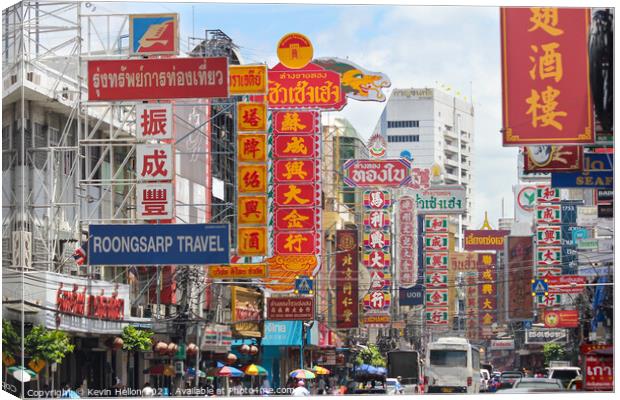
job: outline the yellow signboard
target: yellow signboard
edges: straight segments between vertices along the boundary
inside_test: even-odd
[[[36,373],[38,373],[44,368],[46,364],[44,360],[37,359],[33,359],[27,363],[28,367]]]
[[[2,354],[2,360],[5,365],[5,366],[9,367],[15,364],[16,362],[16,360],[10,355],[3,353]]]
[[[249,102],[247,103],[237,103],[237,128],[238,132],[261,132],[266,131],[267,113],[267,103],[259,103]]]
[[[250,95],[254,94],[259,95],[264,95],[267,91],[267,65],[245,65],[241,66],[235,65],[231,65],[229,68],[229,95]]]
[[[237,254],[240,256],[265,256],[267,253],[267,227],[240,227],[238,230],[238,245]]]
[[[239,134],[237,140],[237,157],[239,162],[266,162],[267,134]]]
[[[267,196],[238,196],[238,224],[248,224],[265,225],[267,221]]]
[[[239,165],[238,170],[238,193],[266,193],[267,175],[267,169],[266,165]]]
[[[314,276],[318,262],[315,255],[277,255],[266,260],[268,264],[269,272],[269,277],[263,280],[267,288],[274,291],[290,291],[294,290],[296,277],[301,275]]]
[[[258,264],[241,264],[219,265],[215,265],[209,266],[208,275],[209,278],[218,279],[240,279],[263,278],[267,277],[267,264],[263,263]]]
[[[313,47],[309,39],[305,35],[298,33],[289,33],[281,38],[277,45],[277,55],[280,62],[285,66],[292,69],[300,69],[304,67],[312,60],[313,54]]]

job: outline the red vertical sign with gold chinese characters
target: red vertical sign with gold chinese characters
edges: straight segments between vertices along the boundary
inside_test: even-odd
[[[501,8],[502,79],[503,85],[503,146],[535,144],[585,144],[594,142],[594,131],[589,76],[588,38],[590,18],[590,10],[585,8]]]
[[[336,329],[343,329],[358,328],[358,309],[359,305],[358,288],[358,232],[355,230],[337,230],[336,233],[336,310],[337,316]]]
[[[478,309],[480,332],[480,337],[487,338],[492,335],[492,324],[497,321],[497,284],[496,253],[478,253]]]

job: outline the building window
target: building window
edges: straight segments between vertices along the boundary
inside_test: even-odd
[[[391,143],[402,143],[415,142],[419,142],[419,135],[400,135],[396,136],[392,135],[388,137],[388,142]]]
[[[419,121],[409,120],[405,120],[407,121],[388,121],[387,123],[387,127],[390,128],[412,128],[419,127]]]

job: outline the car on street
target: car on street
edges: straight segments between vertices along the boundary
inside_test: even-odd
[[[517,379],[513,385],[513,389],[521,389],[525,388],[530,389],[540,389],[546,392],[549,391],[561,391],[566,390],[560,379],[540,378],[525,377],[523,378]]]
[[[512,388],[517,379],[523,378],[523,373],[519,371],[506,371],[501,373],[499,381],[499,385],[498,389],[505,389]]]
[[[552,367],[548,369],[548,378],[557,379],[561,380],[564,388],[568,387],[568,384],[574,379],[581,376],[581,370],[579,367],[569,366],[555,366],[557,367]]]

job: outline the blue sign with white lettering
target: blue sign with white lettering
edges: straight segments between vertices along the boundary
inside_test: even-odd
[[[185,265],[226,264],[230,262],[229,250],[230,224],[150,224],[122,225],[89,225],[88,260],[91,265]]]
[[[424,304],[424,293],[425,289],[423,285],[418,284],[410,288],[400,288],[399,295],[399,304],[402,306],[411,306],[420,305]]]
[[[577,241],[581,239],[587,239],[588,237],[588,230],[584,228],[576,228],[572,230],[572,243],[577,245]]]
[[[555,188],[586,188],[613,189],[613,154],[584,154],[584,166],[582,171],[578,172],[572,172],[552,173],[551,186]]]

